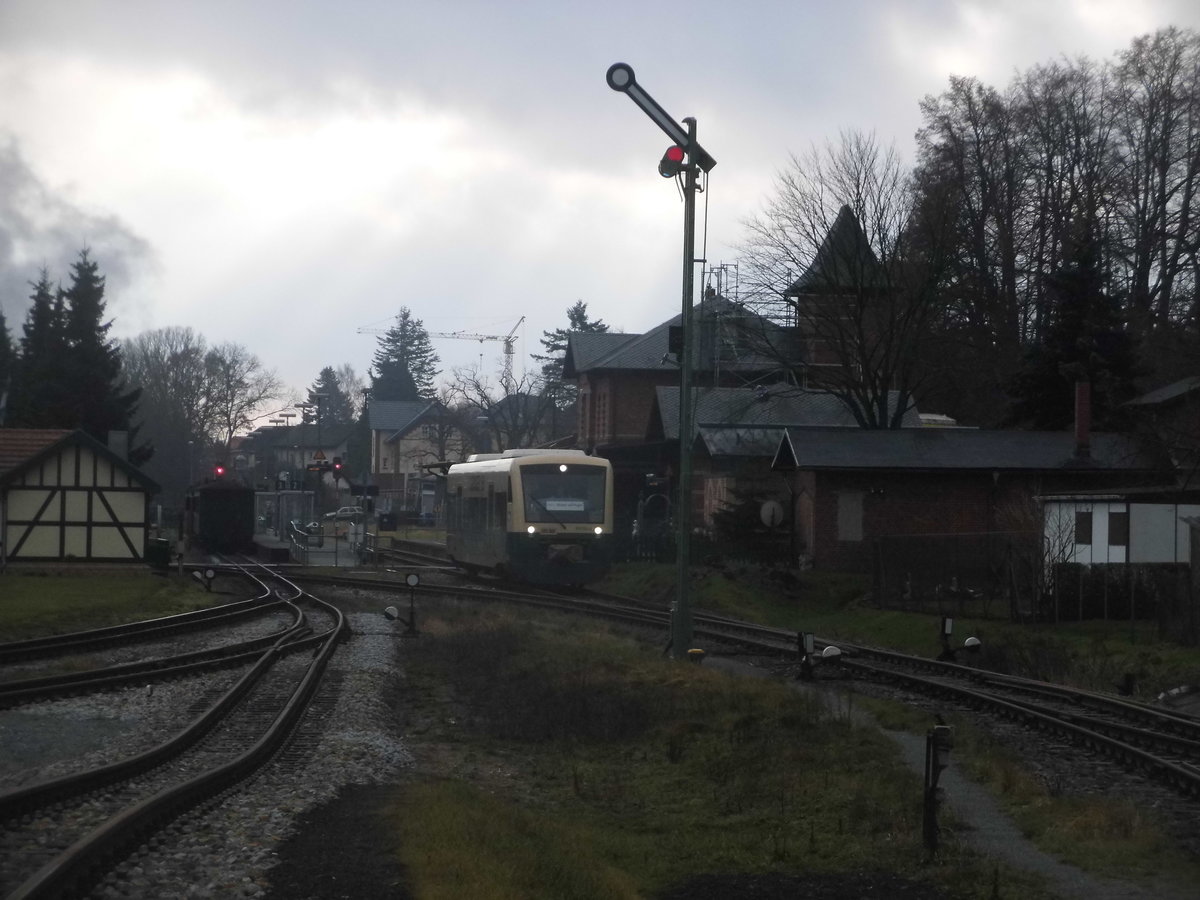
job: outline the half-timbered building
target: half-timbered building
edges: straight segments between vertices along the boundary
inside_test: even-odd
[[[157,484],[128,462],[122,450],[126,434],[113,435],[113,447],[104,445],[82,431],[0,428],[0,564],[28,561],[142,562],[145,558],[150,528],[150,499],[160,490]]]

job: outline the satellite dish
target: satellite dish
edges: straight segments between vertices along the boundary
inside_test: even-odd
[[[772,500],[768,500],[762,503],[760,511],[760,516],[762,523],[768,527],[773,528],[782,523],[783,519],[783,507],[778,501]]]

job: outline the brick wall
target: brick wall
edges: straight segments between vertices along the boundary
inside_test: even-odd
[[[1037,479],[1007,476],[994,481],[991,472],[935,473],[815,473],[812,507],[812,536],[808,551],[816,567],[837,570],[867,572],[871,567],[873,538],[886,535],[956,534],[1006,530],[1012,526],[1004,520],[1011,510],[1029,501]],[[861,541],[843,540],[839,535],[839,509],[854,511],[858,503],[838,500],[843,494],[861,497]]]

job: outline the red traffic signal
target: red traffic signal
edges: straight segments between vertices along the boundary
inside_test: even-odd
[[[674,177],[680,173],[684,167],[685,150],[679,145],[671,145],[667,149],[658,166],[658,170],[661,176],[668,178]]]
[[[226,472],[226,468],[224,464],[217,463],[214,468],[214,475],[219,478],[224,476]]]
[[[333,467],[333,471],[336,473],[342,471],[343,464],[341,458],[335,456],[332,461]]]

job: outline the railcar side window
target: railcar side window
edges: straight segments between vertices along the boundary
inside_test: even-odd
[[[502,492],[497,492],[492,497],[492,515],[493,527],[504,529],[508,528],[507,519],[507,503],[508,497],[506,493]]]
[[[606,470],[593,465],[536,464],[522,467],[526,519],[531,522],[567,523],[585,523],[598,524],[604,521],[604,503],[606,492]]]

